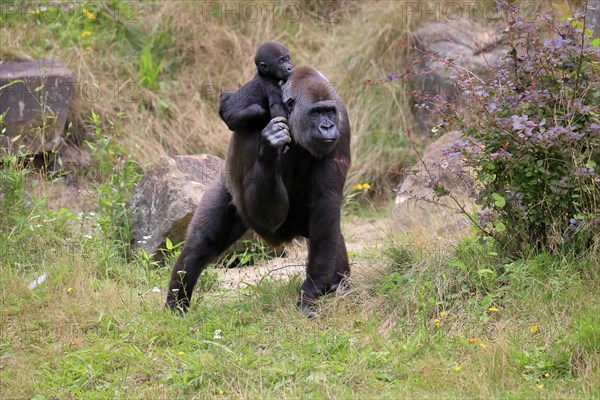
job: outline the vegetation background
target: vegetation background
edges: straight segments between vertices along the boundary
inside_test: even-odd
[[[0,59],[56,58],[73,70],[77,84],[65,148],[42,157],[3,156],[0,172],[0,395],[4,398],[403,398],[407,397],[600,398],[600,266],[597,247],[580,255],[533,252],[514,259],[502,256],[488,238],[434,238],[429,231],[395,236],[388,222],[392,186],[400,182],[399,170],[417,161],[405,132],[413,125],[410,103],[400,83],[369,85],[364,83],[400,72],[406,63],[410,31],[434,10],[443,22],[450,1],[395,1],[301,0],[287,3],[238,1],[214,2],[179,1],[139,2],[122,1],[54,2],[1,1]],[[182,319],[161,310],[173,255],[161,266],[142,254],[128,255],[127,200],[146,164],[165,154],[209,153],[223,157],[230,134],[217,115],[219,92],[241,86],[254,75],[253,54],[258,43],[272,39],[288,45],[295,65],[313,64],[332,81],[349,110],[353,135],[353,164],[348,181],[348,201],[343,211],[345,232],[349,242],[361,242],[361,233],[350,227],[370,224],[381,227],[385,240],[367,240],[351,252],[354,274],[351,290],[342,296],[322,299],[321,318],[310,322],[297,313],[295,302],[302,274],[284,282],[266,280],[238,292],[220,288],[215,270],[206,271],[191,314]],[[522,1],[528,9],[555,12],[549,1]],[[492,2],[460,2],[466,10],[489,10]],[[368,181],[368,192],[352,192],[353,186]],[[562,6],[575,11],[581,2],[560,1]],[[43,275],[46,280],[31,290],[28,286]],[[417,137],[419,147],[433,138]],[[262,258],[260,247],[250,258]]]

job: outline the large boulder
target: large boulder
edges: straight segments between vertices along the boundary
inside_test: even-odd
[[[0,137],[0,154],[4,153],[35,154],[55,150],[61,143],[71,100],[73,96],[73,84],[72,71],[56,61],[51,60],[31,61],[0,61],[0,115],[4,115],[0,130],[6,130]]]
[[[426,22],[417,27],[413,34],[413,44],[416,49],[411,55],[410,76],[410,88],[419,94],[415,100],[416,104],[425,104],[427,108],[413,107],[418,130],[421,134],[430,135],[431,129],[440,123],[442,119],[431,115],[430,109],[436,109],[435,103],[430,99],[438,95],[449,102],[457,102],[461,95],[462,91],[455,83],[444,62],[423,55],[426,53],[431,55],[436,54],[442,59],[451,58],[457,65],[470,71],[481,79],[486,79],[489,75],[489,66],[507,53],[507,49],[502,44],[503,34],[492,27],[462,20],[455,24],[451,24],[439,22]]]
[[[164,156],[150,166],[137,186],[129,205],[133,235],[132,251],[136,252],[141,249],[158,260],[162,259],[163,255],[158,249],[165,249],[167,237],[174,244],[181,242],[185,239],[186,228],[198,204],[213,180],[221,176],[224,164],[223,160],[214,156],[204,154],[187,156]]]
[[[440,236],[446,236],[453,235],[469,227],[471,223],[467,216],[457,212],[457,204],[447,195],[440,196],[440,188],[450,191],[455,199],[468,209],[472,208],[472,204],[468,198],[468,188],[465,182],[465,176],[468,172],[460,158],[451,159],[445,155],[444,149],[461,139],[460,131],[453,131],[446,134],[426,148],[422,155],[423,163],[419,162],[407,171],[407,176],[399,189],[393,213],[394,227],[398,233],[405,233],[419,231],[424,231]]]

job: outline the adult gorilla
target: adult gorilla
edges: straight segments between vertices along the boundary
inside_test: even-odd
[[[250,227],[269,243],[277,245],[298,236],[309,238],[307,276],[301,288],[300,307],[309,316],[315,316],[311,306],[316,298],[331,291],[344,284],[350,272],[345,244],[340,228],[340,209],[343,198],[343,189],[350,161],[350,128],[345,107],[326,78],[314,68],[305,66],[295,69],[282,89],[283,99],[289,112],[289,122],[279,116],[261,125],[253,123],[233,133],[229,146],[224,173],[205,194],[188,228],[185,244],[172,272],[166,304],[170,309],[186,311],[199,275],[209,262],[235,242]]]

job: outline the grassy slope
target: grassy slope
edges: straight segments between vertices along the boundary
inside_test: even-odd
[[[23,201],[20,168],[4,161],[1,172],[3,195],[18,193],[9,207],[0,209],[0,255],[0,393],[2,398],[194,398],[386,398],[421,397],[600,398],[600,303],[598,252],[576,258],[540,256],[512,263],[497,259],[479,243],[463,244],[454,256],[454,247],[424,235],[396,239],[382,255],[382,244],[372,243],[352,254],[354,277],[350,293],[321,301],[322,318],[308,322],[294,307],[301,276],[287,283],[268,282],[237,293],[212,288],[199,295],[188,317],[178,318],[161,311],[164,293],[152,293],[153,287],[166,288],[169,268],[157,268],[139,257],[127,262],[120,244],[99,227],[97,217],[77,221],[70,213],[49,211],[45,203]],[[392,17],[401,14],[400,2],[346,3],[339,24],[320,24],[309,18],[298,24],[279,20],[261,25],[218,19],[205,20],[189,2],[140,4],[137,22],[122,26],[100,16],[95,22],[76,17],[70,24],[37,25],[30,19],[6,22],[0,29],[1,51],[59,58],[73,69],[79,82],[98,82],[105,95],[96,103],[77,98],[72,135],[81,135],[92,129],[86,121],[92,108],[103,118],[121,119],[123,133],[118,139],[139,161],[149,161],[161,153],[223,152],[228,135],[216,115],[216,94],[203,92],[207,83],[230,88],[252,76],[251,56],[255,45],[268,37],[288,44],[297,63],[317,65],[336,84],[352,115],[355,161],[350,183],[376,179],[370,167],[380,170],[397,168],[409,158],[401,147],[403,128],[411,123],[400,93],[391,86],[360,86],[361,80],[389,75],[401,61],[404,52],[393,43],[408,30]],[[115,90],[113,83],[137,82],[141,49],[152,39],[158,43],[153,49],[154,61],[167,60],[155,88],[136,87],[136,102],[109,101]],[[44,271],[49,279],[33,291],[26,286]],[[106,184],[83,202],[93,203],[108,190]],[[101,165],[110,165],[114,151],[109,148],[102,155]],[[53,184],[37,178],[38,192],[48,191]],[[359,232],[346,237],[361,244]],[[390,178],[376,174],[382,185]],[[214,337],[219,328],[223,339]]]

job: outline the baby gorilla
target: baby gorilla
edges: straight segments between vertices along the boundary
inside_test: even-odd
[[[285,83],[293,70],[293,66],[287,48],[277,42],[265,42],[258,49],[255,56],[255,62],[257,69],[257,73],[253,79],[236,92],[230,91],[223,92],[220,97],[219,114],[230,130],[235,131],[247,127],[250,122],[257,123],[262,129],[272,118],[279,117],[287,118],[287,110],[282,100],[280,81]]]

